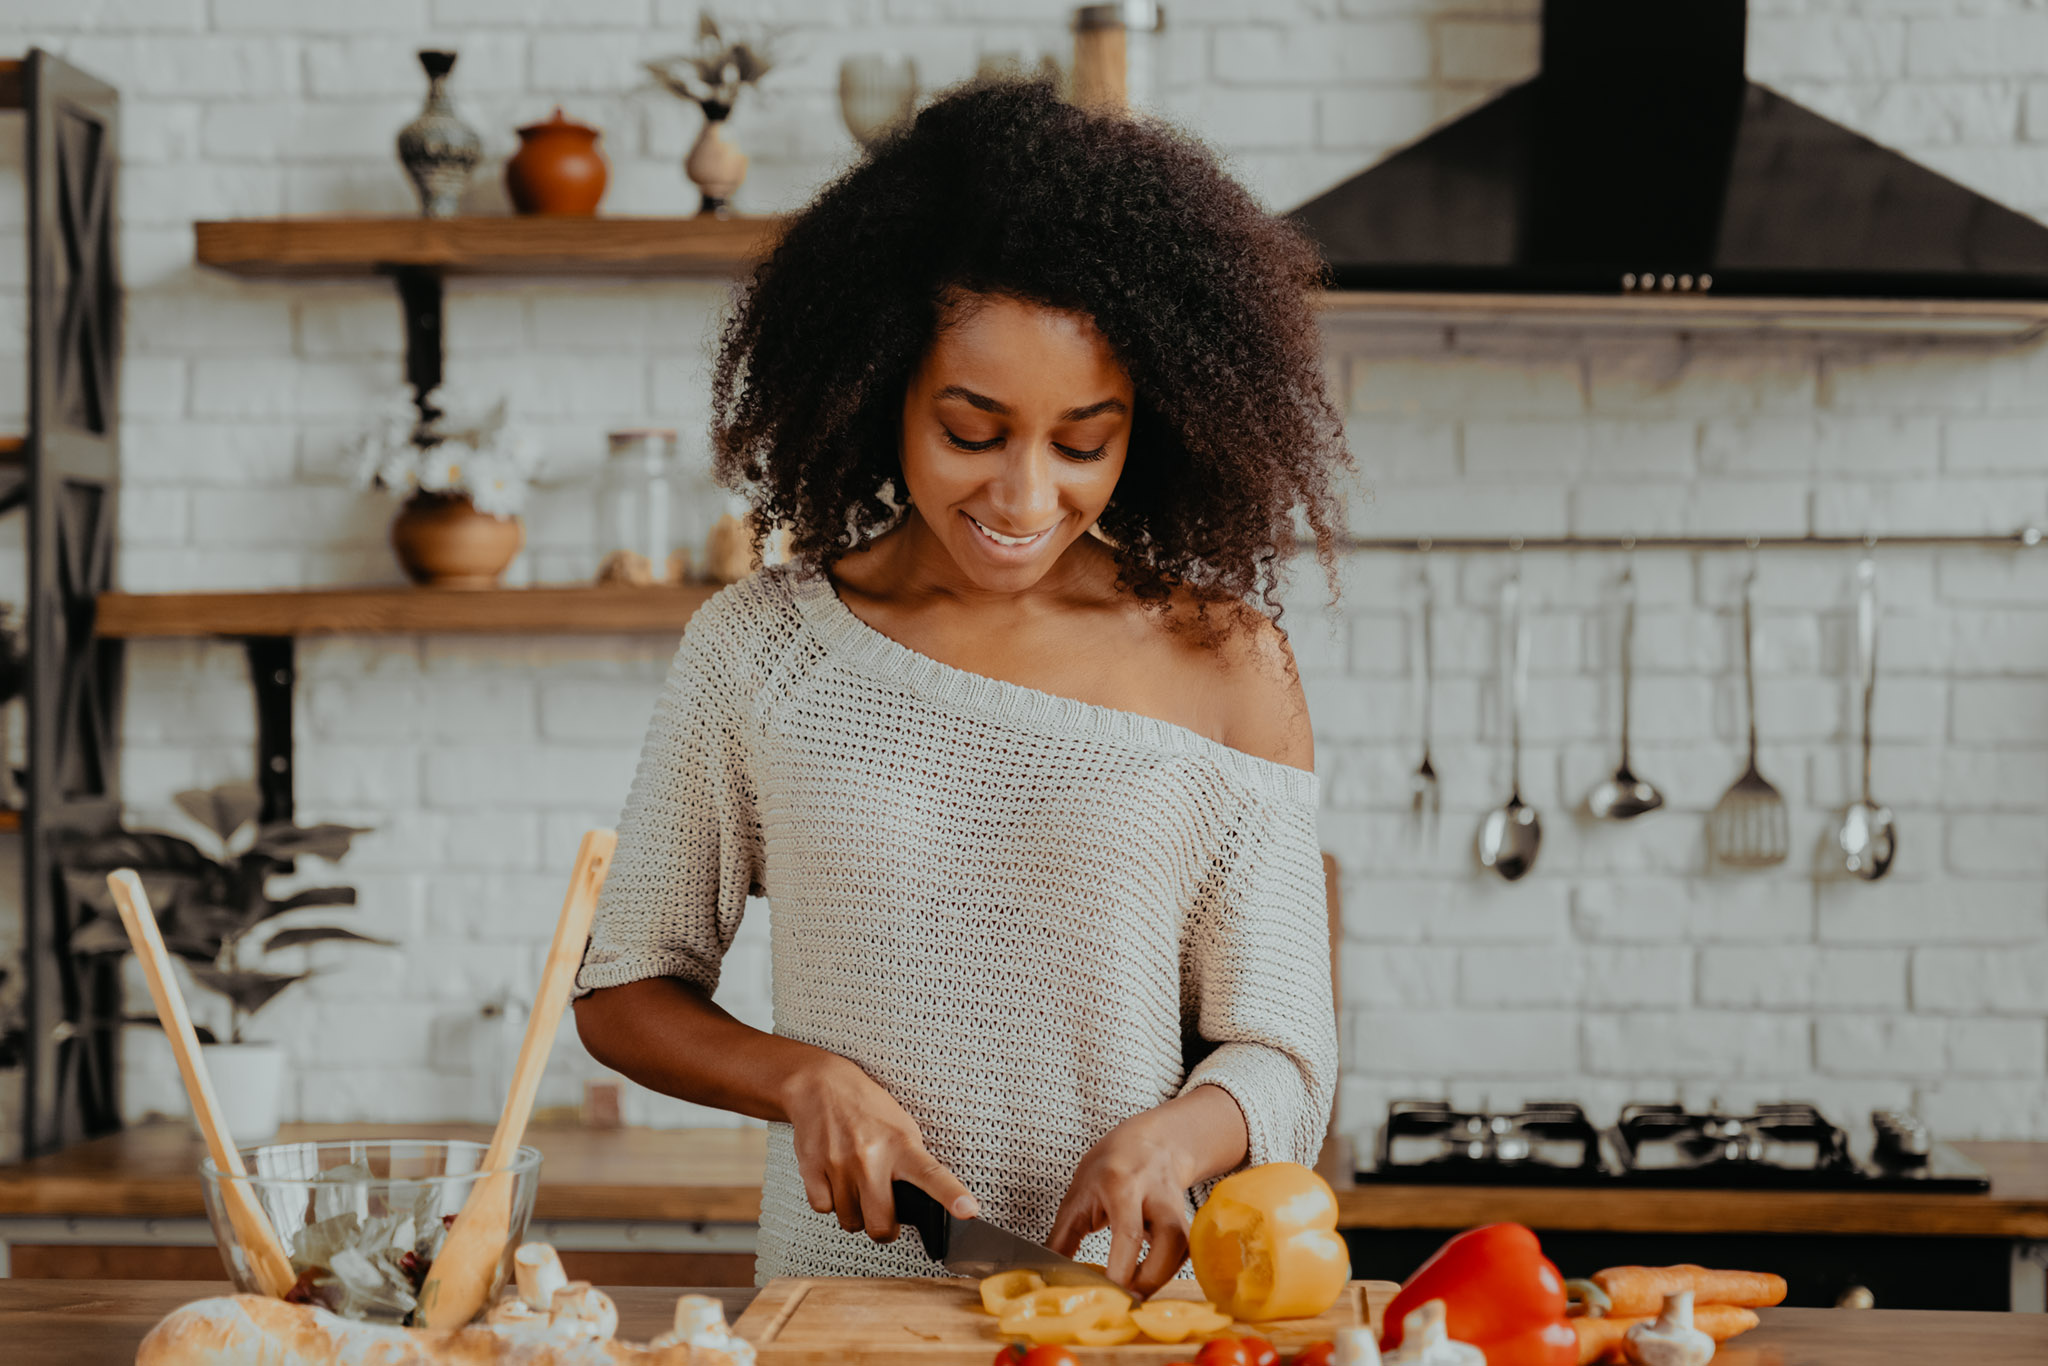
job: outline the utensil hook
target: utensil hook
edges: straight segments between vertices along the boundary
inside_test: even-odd
[[[1759,572],[1759,538],[1751,535],[1748,539],[1748,566],[1742,589],[1742,620],[1745,700],[1748,728],[1748,762],[1750,771],[1755,772],[1758,753],[1758,737],[1753,650],[1753,595]]]
[[[1635,564],[1635,539],[1627,536],[1622,544],[1626,556],[1619,584],[1622,603],[1622,618],[1620,638],[1620,662],[1621,684],[1620,709],[1620,773],[1631,773],[1630,752],[1633,636],[1634,632],[1636,599]]]
[[[1866,551],[1858,566],[1857,577],[1859,590],[1857,611],[1858,661],[1862,675],[1863,707],[1862,752],[1862,799],[1865,805],[1874,805],[1871,792],[1872,744],[1872,708],[1877,667],[1878,624],[1877,613],[1877,569],[1874,558],[1875,537],[1866,537]]]
[[[1411,678],[1419,694],[1423,762],[1429,762],[1433,730],[1433,624],[1434,590],[1430,559],[1433,540],[1425,537],[1418,540],[1417,576],[1419,592],[1418,651]]]
[[[1527,625],[1522,603],[1522,538],[1514,536],[1511,540],[1512,571],[1502,590],[1502,609],[1504,620],[1504,643],[1510,651],[1507,670],[1511,756],[1511,793],[1515,801],[1520,802],[1521,738],[1521,721],[1526,702],[1527,676]]]

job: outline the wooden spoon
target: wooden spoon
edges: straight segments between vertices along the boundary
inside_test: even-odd
[[[543,972],[505,1107],[484,1160],[484,1175],[474,1184],[429,1271],[418,1298],[420,1325],[432,1329],[459,1329],[483,1308],[509,1237],[514,1181],[510,1166],[520,1146],[559,1023],[585,949],[595,908],[617,842],[614,831],[593,829],[583,836],[567,896]]]
[[[143,968],[164,1033],[169,1038],[197,1123],[214,1164],[225,1178],[246,1177],[246,1169],[224,1123],[182,994],[171,971],[167,950],[141,881],[132,869],[119,869],[106,879],[132,946]],[[246,1182],[223,1178],[220,1185],[222,1199],[253,1276],[265,1293],[282,1298],[297,1280],[277,1233]]]

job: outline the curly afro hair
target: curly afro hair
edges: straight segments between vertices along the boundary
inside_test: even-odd
[[[1137,400],[1126,466],[1099,526],[1119,559],[1119,587],[1158,605],[1179,588],[1201,605],[1246,604],[1277,620],[1278,574],[1298,535],[1293,510],[1301,509],[1331,580],[1341,515],[1330,475],[1348,462],[1340,417],[1326,394],[1312,293],[1324,279],[1317,253],[1291,226],[1267,214],[1198,141],[1158,124],[1063,103],[1044,82],[1009,81],[966,86],[935,101],[797,213],[739,293],[724,329],[713,381],[713,434],[720,481],[747,490],[757,531],[786,525],[794,558],[826,567],[894,522],[902,396],[957,293],[1005,295],[1090,316],[1131,376]]]

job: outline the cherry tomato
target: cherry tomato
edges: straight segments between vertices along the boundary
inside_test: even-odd
[[[1242,1340],[1230,1337],[1224,1337],[1211,1340],[1204,1344],[1196,1356],[1196,1366],[1253,1366],[1254,1359]]]
[[[1060,1345],[1040,1345],[1032,1348],[1021,1357],[1022,1366],[1079,1366],[1078,1359],[1068,1347]]]
[[[1018,1344],[1012,1343],[1000,1348],[993,1361],[992,1366],[1021,1366],[1025,1357],[1025,1348]]]
[[[1332,1366],[1336,1350],[1333,1342],[1323,1341],[1307,1345],[1293,1360],[1290,1366]]]
[[[1279,1366],[1280,1356],[1277,1350],[1270,1341],[1256,1336],[1246,1336],[1238,1340],[1248,1355],[1248,1366]]]

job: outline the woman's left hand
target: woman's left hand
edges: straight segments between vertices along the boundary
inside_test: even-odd
[[[1085,1236],[1107,1226],[1111,1231],[1111,1248],[1107,1264],[1109,1277],[1144,1298],[1174,1277],[1187,1255],[1190,1214],[1187,1203],[1189,1154],[1175,1136],[1165,1106],[1139,1114],[1112,1129],[1081,1159],[1055,1220],[1047,1247],[1065,1256],[1073,1256]],[[1137,1258],[1148,1243],[1142,1266]]]

